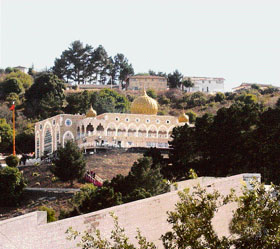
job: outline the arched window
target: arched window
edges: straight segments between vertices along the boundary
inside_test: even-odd
[[[57,150],[59,148],[60,144],[60,135],[59,131],[57,131],[56,136]]]
[[[36,143],[36,147],[37,151],[36,149],[36,154],[37,158],[40,157],[40,141],[38,137]]]
[[[120,125],[117,130],[117,136],[125,136],[126,134],[126,129],[124,125]]]
[[[156,138],[157,136],[157,131],[155,127],[150,127],[148,133],[148,137],[151,137]]]
[[[136,127],[137,126],[132,125],[134,126],[130,126],[128,130],[128,136],[131,137],[136,137],[137,136]]]
[[[64,132],[63,139],[63,147],[64,147],[67,141],[73,141],[74,139],[74,134],[73,136],[72,132],[68,131],[65,133]]]
[[[78,127],[77,130],[77,139],[79,139],[81,135],[80,132],[80,127]]]
[[[116,129],[114,125],[113,124],[109,124],[108,128],[107,129],[107,136],[115,136],[116,132]]]
[[[102,134],[103,136],[104,131],[104,127],[100,124],[99,124],[96,129],[97,133],[97,135],[101,136]]]
[[[138,131],[138,137],[146,137],[147,135],[147,131],[145,127],[143,126],[141,126]]]
[[[94,130],[93,125],[92,126],[90,122],[86,129],[87,136],[93,135],[92,134]]]
[[[82,125],[81,132],[81,136],[84,137],[85,135],[85,129],[84,125]]]
[[[44,153],[52,153],[52,136],[50,128],[47,128],[44,135]]]

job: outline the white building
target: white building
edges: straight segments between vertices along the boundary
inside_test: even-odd
[[[224,83],[225,79],[223,78],[204,77],[184,77],[183,80],[185,80],[189,79],[194,83],[194,87],[190,88],[183,87],[183,91],[184,90],[188,92],[196,92],[198,91],[208,93],[224,92]]]

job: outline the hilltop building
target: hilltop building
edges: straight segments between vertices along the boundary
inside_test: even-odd
[[[192,88],[189,88],[183,87],[183,90],[190,92],[198,92],[196,91],[208,93],[224,92],[224,83],[225,79],[223,78],[204,77],[184,77],[183,80],[185,80],[190,79],[191,81],[194,85]]]
[[[24,73],[27,73],[28,72],[28,68],[21,66],[17,66],[13,68],[16,69]]]
[[[265,90],[269,88],[278,88],[279,90],[279,87],[277,87],[270,85],[266,84],[252,83],[243,83],[239,86],[234,88],[232,88],[233,92],[239,92],[244,90],[251,89],[253,85],[254,86],[260,87],[258,88],[261,90]]]
[[[144,86],[147,89],[152,89],[158,91],[167,90],[167,78],[159,76],[143,75],[134,75],[136,76],[132,76],[128,77],[126,85],[126,90],[138,90],[143,89]]]
[[[89,149],[101,147],[117,147],[121,148],[140,147],[147,147],[168,148],[168,143],[171,134],[174,127],[183,125],[189,121],[188,116],[183,113],[178,117],[170,116],[161,116],[157,115],[158,105],[156,101],[148,96],[144,90],[143,95],[135,99],[131,106],[131,113],[105,113],[98,115],[91,107],[85,115],[60,114],[50,118],[40,121],[35,124],[35,154],[37,159],[46,153],[53,153],[59,146],[63,146],[69,140],[75,141],[81,149]]]

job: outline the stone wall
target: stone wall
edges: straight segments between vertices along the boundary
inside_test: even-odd
[[[139,228],[144,236],[146,236],[149,241],[153,241],[159,248],[163,248],[159,239],[161,235],[168,231],[170,227],[166,221],[167,217],[167,211],[174,210],[175,205],[179,199],[176,190],[165,194],[98,211],[87,214],[46,224],[46,215],[42,212],[35,212],[0,222],[0,248],[7,249],[19,248],[22,249],[54,249],[76,248],[77,241],[67,241],[65,231],[70,227],[79,231],[83,231],[86,229],[98,228],[105,237],[109,238],[111,230],[113,229],[113,221],[110,216],[110,212],[114,212],[119,218],[120,225],[125,228],[127,234],[134,243],[137,228]],[[199,183],[203,187],[210,191],[217,189],[221,194],[225,195],[229,193],[231,188],[235,189],[238,195],[241,193],[241,187],[244,180],[255,176],[260,179],[260,174],[242,174],[225,178],[200,178],[193,180],[184,181],[177,184],[177,189],[182,189],[187,187],[191,188]],[[232,214],[232,210],[236,208],[236,203],[231,203],[221,208],[213,221],[214,226],[219,236],[229,234],[228,227]]]

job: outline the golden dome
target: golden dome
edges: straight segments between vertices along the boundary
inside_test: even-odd
[[[144,95],[136,98],[132,103],[131,108],[131,110],[130,108],[132,114],[141,114],[156,115],[158,111],[158,106],[157,101],[147,95],[145,89],[144,91]]]
[[[189,118],[188,115],[186,115],[183,111],[182,114],[178,117],[178,121],[181,123],[185,123],[189,122]]]
[[[88,111],[87,110],[86,117],[96,117],[97,115],[96,111],[92,108],[92,105]]]

